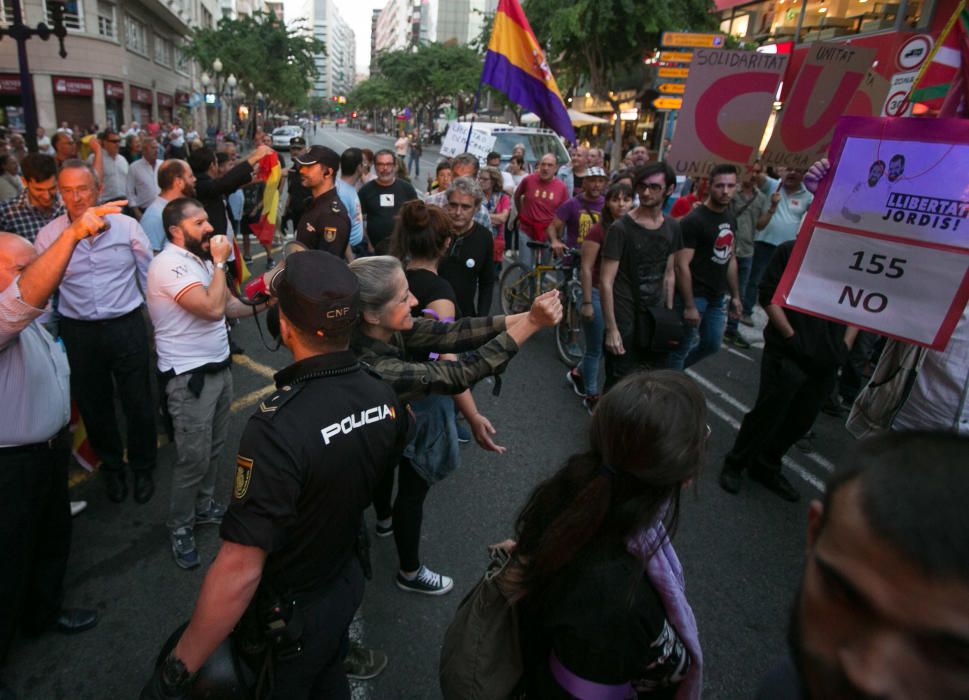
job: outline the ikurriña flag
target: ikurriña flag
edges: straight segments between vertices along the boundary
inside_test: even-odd
[[[967,86],[966,77],[969,72],[969,12],[966,8],[966,1],[962,0],[940,34],[935,47],[929,55],[917,76],[909,97],[910,101],[922,103],[934,110],[941,110],[946,98],[953,88],[965,90]]]
[[[570,142],[575,142],[575,134],[566,107],[542,50],[518,1],[514,0],[500,0],[494,20],[493,28],[487,51],[481,80],[506,94],[510,100],[533,112],[552,129]]]

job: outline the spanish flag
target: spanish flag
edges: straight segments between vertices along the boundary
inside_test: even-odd
[[[506,94],[510,100],[535,113],[552,129],[570,142],[575,142],[576,138],[566,107],[542,50],[518,1],[514,0],[500,0],[494,20],[493,30],[488,46],[481,80]]]
[[[78,463],[87,471],[92,471],[100,464],[100,460],[87,438],[85,426],[77,408],[76,403],[72,401],[70,415],[69,428],[72,435],[72,453]]]
[[[257,167],[257,178],[265,182],[265,189],[263,195],[262,212],[259,222],[255,224],[250,224],[250,229],[262,245],[272,245],[278,215],[279,195],[279,184],[281,177],[281,169],[278,155],[273,151],[261,159]]]

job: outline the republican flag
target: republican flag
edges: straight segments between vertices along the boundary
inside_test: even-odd
[[[495,15],[493,28],[486,55],[481,81],[505,93],[510,100],[535,113],[552,129],[570,142],[575,142],[576,138],[566,107],[542,50],[518,1],[514,0],[500,0]]]
[[[965,76],[969,68],[969,12],[966,8],[966,1],[962,0],[940,34],[938,41],[917,76],[909,97],[910,101],[922,103],[932,110],[941,110],[950,91],[960,87],[964,90],[966,85]]]
[[[272,243],[278,216],[279,194],[279,182],[281,178],[281,169],[278,156],[274,151],[260,159],[256,170],[257,178],[265,182],[265,189],[263,195],[262,214],[258,223],[250,224],[250,228],[261,244],[268,246]]]

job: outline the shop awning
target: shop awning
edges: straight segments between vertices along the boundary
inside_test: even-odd
[[[609,123],[609,120],[575,110],[571,108],[567,110],[572,124],[578,127],[595,124],[602,124]],[[540,122],[540,118],[534,113],[529,112],[524,114],[520,120],[522,124],[531,124]]]

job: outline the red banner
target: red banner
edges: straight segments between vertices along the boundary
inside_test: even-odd
[[[172,96],[161,93],[156,93],[157,100],[160,107],[173,107],[173,100]]]
[[[19,76],[14,74],[0,74],[0,94],[8,94],[19,95],[21,91],[20,80]]]
[[[54,95],[81,96],[93,96],[93,80],[86,78],[81,78],[57,76],[52,77]]]
[[[183,91],[175,91],[175,103],[178,105],[188,105],[190,101],[190,93]]]
[[[122,83],[104,80],[105,96],[109,99],[124,100],[124,87]]]
[[[152,104],[152,94],[150,90],[133,86],[130,89],[131,100],[132,102],[150,105]]]

